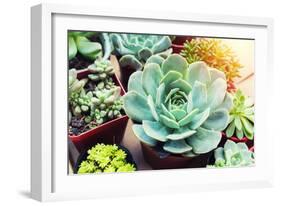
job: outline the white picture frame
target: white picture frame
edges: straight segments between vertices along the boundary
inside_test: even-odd
[[[200,191],[219,189],[255,187],[267,187],[273,185],[273,133],[268,126],[271,113],[269,112],[274,96],[270,94],[273,84],[270,80],[273,75],[273,20],[268,18],[228,16],[222,15],[208,15],[172,12],[168,15],[159,11],[117,10],[110,8],[103,8],[50,4],[43,4],[32,7],[31,13],[32,85],[32,95],[31,106],[32,110],[31,147],[31,197],[37,200],[44,201],[78,199],[143,194]],[[142,171],[134,173],[73,176],[67,174],[67,137],[66,133],[67,117],[67,111],[65,107],[67,100],[67,75],[65,67],[67,56],[67,38],[66,31],[70,29],[87,30],[134,32],[170,34],[167,28],[171,28],[175,30],[174,34],[185,34],[188,30],[189,34],[208,36],[217,36],[237,38],[255,38],[255,103],[255,123],[257,140],[255,142],[256,163],[255,167],[218,169],[192,169],[149,171]],[[261,94],[267,93],[267,98],[263,98]]]

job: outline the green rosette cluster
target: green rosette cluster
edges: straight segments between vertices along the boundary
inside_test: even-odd
[[[158,55],[154,55],[149,58],[146,63],[143,70],[134,72],[130,77],[128,84],[128,92],[124,97],[124,108],[127,115],[134,121],[133,130],[134,134],[144,143],[152,147],[159,146],[167,152],[174,154],[181,154],[185,156],[194,156],[210,152],[217,147],[221,139],[221,133],[227,126],[229,119],[229,111],[232,106],[232,101],[231,97],[227,92],[227,85],[224,73],[216,69],[211,69],[203,62],[196,62],[189,65],[183,57],[177,54],[172,54],[165,59]]]

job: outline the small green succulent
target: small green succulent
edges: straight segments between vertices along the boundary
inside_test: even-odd
[[[90,114],[84,120],[88,123],[94,121],[99,125],[109,120],[113,119],[117,117],[121,117],[122,113],[123,103],[120,96],[121,88],[115,86],[115,87],[109,90],[103,89],[105,90],[92,91],[88,92],[87,95],[91,100],[92,106]]]
[[[88,69],[91,74],[88,75],[88,78],[93,81],[98,82],[102,81],[106,79],[107,79],[114,74],[114,68],[112,64],[109,60],[98,59],[94,62],[95,63],[88,66]]]
[[[113,145],[97,144],[97,145],[91,148],[88,152],[87,160],[83,161],[80,165],[78,170],[78,174],[93,173],[98,173],[105,172],[109,173],[116,172],[131,172],[136,170],[135,166],[132,164],[127,162],[126,160],[127,154],[121,149],[117,147],[119,146]]]
[[[68,75],[69,76],[68,79],[69,92],[71,93],[74,92],[79,92],[83,89],[85,85],[88,81],[89,80],[85,78],[80,80],[77,79],[77,73],[76,69],[70,69]]]
[[[238,91],[234,94],[233,101],[233,106],[230,112],[230,119],[229,124],[226,130],[226,135],[227,137],[231,137],[235,134],[237,138],[242,139],[243,137],[247,137],[248,139],[252,140],[254,135],[254,107],[252,102],[243,94],[241,90],[236,90]]]
[[[112,42],[115,51],[121,58],[119,62],[121,67],[121,68],[125,68],[129,66],[131,68],[137,70],[141,70],[144,64],[149,57],[155,54],[166,55],[170,54],[173,50],[169,49],[171,46],[171,39],[167,36],[156,35],[134,34],[120,34],[114,33],[109,35]]]
[[[78,52],[84,57],[92,61],[103,56],[103,59],[108,59],[112,50],[111,42],[107,33],[99,33],[101,34],[94,32],[80,32],[72,31],[68,33],[68,56],[69,60],[73,59],[76,55]],[[99,35],[100,40],[101,38],[101,43],[97,42],[93,42],[89,40],[89,36],[90,37],[94,35]]]
[[[236,143],[230,140],[227,140],[224,146],[225,147],[220,147],[215,150],[214,153],[215,161],[214,165],[210,165],[207,167],[219,167],[217,168],[224,167],[234,167],[249,166],[254,164],[254,153],[250,151],[245,143]]]
[[[95,91],[104,90],[104,89],[109,90],[115,88],[113,87],[117,87],[116,86],[112,78],[110,77],[109,77],[105,79],[100,81],[101,82],[96,83]]]
[[[92,103],[91,104],[91,99],[87,96],[85,92],[84,87],[88,80],[86,79],[78,80],[77,77],[77,73],[75,69],[71,69],[70,71],[69,69],[69,101],[71,108],[72,113],[74,116],[81,117],[83,113],[88,113],[91,107]]]
[[[143,71],[136,71],[130,77],[128,85],[128,92],[124,97],[124,108],[126,113],[135,123],[133,126],[133,131],[138,138],[143,142],[151,146],[160,146],[166,151],[173,154],[181,154],[185,156],[193,156],[207,153],[216,148],[221,139],[221,132],[226,128],[229,118],[229,110],[232,105],[232,100],[226,90],[227,87],[225,74],[215,69],[208,69],[207,65],[203,62],[196,62],[189,65],[183,57],[177,54],[172,54],[165,59],[157,55],[149,57]]]

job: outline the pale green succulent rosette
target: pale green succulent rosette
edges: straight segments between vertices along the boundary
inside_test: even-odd
[[[115,51],[117,55],[121,56],[120,61],[120,65],[122,69],[128,66],[133,69],[138,70],[142,69],[143,65],[150,56],[157,54],[165,56],[169,55],[172,51],[172,49],[168,49],[172,46],[171,39],[167,36],[155,35],[133,34],[120,34],[114,33],[109,35],[112,42]]]
[[[226,90],[227,86],[224,73],[217,70],[208,68],[204,62],[197,62],[189,65],[184,58],[177,54],[172,54],[165,59],[157,55],[152,56],[148,59],[143,71],[136,71],[130,77],[128,85],[128,92],[124,97],[124,108],[126,113],[135,123],[133,126],[133,132],[142,142],[152,147],[160,145],[165,151],[174,154],[181,154],[185,156],[194,156],[210,152],[217,147],[221,139],[221,131],[226,128],[229,118],[229,110],[232,105],[232,99]]]
[[[207,167],[233,167],[250,166],[254,164],[254,153],[250,151],[245,143],[236,143],[230,140],[227,140],[224,146],[225,147],[220,147],[215,150],[214,155],[215,161],[214,165],[210,165]]]

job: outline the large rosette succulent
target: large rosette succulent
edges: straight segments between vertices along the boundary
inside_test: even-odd
[[[225,129],[227,125],[229,117],[229,110],[232,105],[232,101],[231,96],[226,92],[227,86],[225,74],[215,69],[208,69],[208,66],[203,62],[196,62],[189,65],[184,58],[177,54],[173,54],[164,59],[162,57],[154,55],[148,59],[143,71],[136,71],[130,77],[128,85],[128,92],[124,97],[124,109],[128,116],[134,121],[133,130],[135,134],[142,142],[151,146],[160,146],[166,151],[173,154],[181,154],[187,156],[193,156],[210,152],[217,147],[221,139],[221,131]]]

